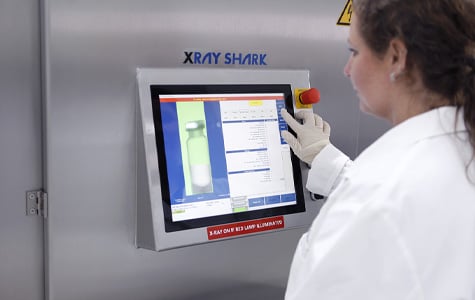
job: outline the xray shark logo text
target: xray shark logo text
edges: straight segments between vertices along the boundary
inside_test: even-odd
[[[266,58],[267,60],[267,54],[259,53],[245,53],[225,52],[227,53],[219,52],[205,52],[193,51],[189,52],[185,51],[185,59],[182,64],[210,65],[244,65],[263,66],[267,66]]]

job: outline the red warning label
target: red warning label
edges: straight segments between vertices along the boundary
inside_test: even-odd
[[[284,216],[278,216],[276,217],[268,218],[227,224],[207,227],[208,240],[213,240],[223,238],[248,234],[253,233],[266,231],[284,228]]]

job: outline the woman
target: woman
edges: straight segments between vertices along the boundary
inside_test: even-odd
[[[361,110],[389,121],[395,126],[369,147],[353,162],[329,143],[330,126],[319,117],[306,111],[296,115],[304,120],[304,125],[296,122],[286,111],[281,112],[289,125],[296,132],[297,138],[287,132],[281,132],[297,156],[311,165],[306,188],[315,193],[328,195],[328,199],[307,233],[301,238],[293,260],[286,295],[287,300],[401,299],[458,300],[475,298],[475,4],[470,0],[354,0],[352,21],[349,34],[350,58],[343,72],[351,81],[360,101]]]

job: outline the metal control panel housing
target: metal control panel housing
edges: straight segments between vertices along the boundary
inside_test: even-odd
[[[229,107],[231,102],[225,101],[237,97],[249,97],[248,105],[262,105],[262,101],[253,99],[252,97],[272,97],[273,94],[249,94],[253,87],[288,87],[289,94],[297,88],[309,88],[309,72],[305,70],[248,70],[226,69],[137,69],[138,96],[137,107],[137,200],[136,247],[158,251],[235,238],[308,226],[316,215],[318,202],[311,201],[309,193],[302,189],[306,180],[307,167],[295,159],[291,162],[298,165],[299,174],[293,176],[295,181],[299,180],[296,193],[301,204],[300,208],[287,210],[297,205],[272,203],[262,200],[269,208],[252,211],[240,212],[235,208],[232,214],[215,217],[204,212],[207,217],[196,220],[184,219],[173,219],[177,212],[183,213],[183,209],[173,211],[174,201],[166,198],[169,192],[164,193],[164,189],[174,185],[178,179],[171,175],[174,170],[164,173],[166,156],[175,163],[170,169],[181,169],[181,153],[175,158],[169,158],[181,150],[165,153],[166,144],[175,143],[180,144],[178,129],[172,133],[164,131],[160,137],[156,132],[163,129],[157,119],[170,119],[175,114],[178,106],[186,102],[188,96],[202,101],[206,95],[189,92],[183,95],[168,95],[169,99],[162,95],[160,100],[154,94],[157,87],[173,88],[178,85],[178,92],[187,87],[213,89],[212,101],[220,101]],[[153,101],[173,101],[173,111],[157,111]],[[205,123],[201,121],[183,122],[183,132],[191,133],[191,127],[203,130]],[[201,195],[212,195],[211,187],[207,188]],[[275,129],[273,139],[280,139],[280,132]],[[223,86],[228,92],[231,87],[232,93],[222,94],[215,91],[223,91]],[[251,175],[242,174],[241,179]],[[289,195],[284,192],[281,199]],[[233,124],[240,127],[246,125]],[[235,94],[241,89],[241,94]],[[292,100],[294,95],[289,95]],[[229,123],[223,122],[224,126]]]

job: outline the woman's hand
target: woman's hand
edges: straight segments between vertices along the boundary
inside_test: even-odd
[[[282,131],[281,134],[282,138],[287,142],[297,157],[298,157],[303,161],[311,165],[313,160],[323,148],[329,144],[330,131],[331,129],[329,124],[318,115],[309,110],[303,110],[299,111],[295,114],[296,120],[284,109],[281,109],[281,115],[291,129],[296,133],[296,137],[286,130]],[[299,123],[296,119],[300,119],[303,120],[303,124]]]

